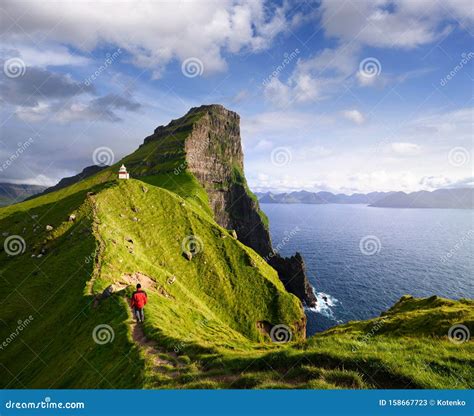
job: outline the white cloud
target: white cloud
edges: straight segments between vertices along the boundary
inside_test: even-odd
[[[414,156],[419,154],[422,148],[418,145],[413,143],[403,142],[395,142],[390,144],[390,150],[396,154],[396,155],[403,156]]]
[[[286,6],[278,7],[264,4],[263,0],[249,2],[217,1],[156,2],[151,0],[136,1],[125,0],[112,3],[108,1],[97,1],[93,4],[82,1],[47,2],[6,0],[1,4],[5,11],[2,16],[3,23],[1,32],[5,41],[31,36],[49,44],[54,43],[69,44],[84,52],[91,52],[100,44],[111,44],[119,46],[131,54],[133,63],[140,67],[152,69],[158,78],[167,64],[175,59],[182,61],[190,57],[196,57],[204,63],[204,74],[225,70],[226,63],[223,55],[225,51],[237,53],[243,50],[260,51],[268,47],[275,36],[287,29],[285,13]],[[32,56],[32,60],[38,60],[39,56]]]
[[[32,46],[22,43],[18,44],[14,42],[7,43],[3,42],[0,56],[6,58],[16,54],[22,59],[27,67],[41,67],[43,68],[55,66],[80,66],[90,64],[90,59],[86,57],[76,54],[72,54],[65,46],[57,45],[46,45],[40,46],[36,44]]]
[[[467,24],[472,24],[474,20],[472,3],[468,1],[448,0],[441,2],[429,0],[401,0],[397,1],[387,0],[359,0],[355,2],[340,0],[323,0],[321,23],[327,35],[346,41],[351,41],[355,39],[359,42],[369,46],[379,47],[412,48],[433,42],[441,37],[451,30],[450,24],[441,24],[442,19],[450,19],[453,24],[457,24],[456,20],[461,20]]]
[[[382,87],[392,82],[400,82],[427,71],[427,69],[411,71],[401,76],[394,76],[384,71],[373,76],[368,76],[357,69],[361,60],[360,53],[365,47],[410,49],[435,42],[450,32],[453,26],[461,24],[468,25],[474,23],[473,6],[467,1],[447,0],[443,2],[428,0],[360,0],[356,1],[338,0],[322,0],[319,11],[320,23],[327,37],[336,39],[338,43],[335,47],[322,50],[309,59],[300,59],[296,68],[286,81],[279,81],[266,86],[266,96],[272,102],[284,107],[294,103],[304,103],[328,98],[333,93],[340,90],[344,84],[351,86],[355,82],[361,87]]]
[[[345,118],[349,120],[358,125],[365,123],[366,119],[364,115],[359,111],[355,109],[351,109],[353,110],[346,110],[342,113]]]

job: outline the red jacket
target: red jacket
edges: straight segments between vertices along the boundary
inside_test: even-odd
[[[131,300],[131,307],[133,308],[142,309],[145,305],[147,302],[147,297],[146,292],[140,289],[139,289],[133,293]]]

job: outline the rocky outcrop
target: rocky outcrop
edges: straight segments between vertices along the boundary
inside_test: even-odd
[[[306,305],[311,307],[316,305],[317,300],[312,288],[307,278],[304,261],[301,255],[297,252],[295,255],[288,258],[284,258],[277,254],[272,257],[268,260],[269,264],[276,270],[285,287],[289,292],[294,294],[304,301]]]
[[[306,305],[315,306],[316,299],[306,276],[303,260],[299,254],[289,258],[284,258],[277,254],[273,250],[265,214],[260,210],[257,198],[250,191],[245,180],[240,132],[240,118],[238,114],[219,105],[207,105],[193,108],[182,119],[174,120],[168,125],[158,127],[152,136],[145,138],[145,144],[153,140],[164,140],[171,135],[179,138],[180,134],[187,133],[184,141],[185,159],[186,167],[197,179],[205,189],[216,220],[223,228],[235,230],[239,240],[256,251],[275,268],[288,291],[297,295]]]

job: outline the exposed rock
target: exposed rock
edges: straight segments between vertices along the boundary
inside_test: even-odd
[[[174,296],[173,296],[169,293],[161,286],[159,286],[158,289],[158,293],[166,298],[170,299],[174,299]]]
[[[187,134],[184,141],[185,161],[173,173],[180,174],[185,168],[191,172],[206,191],[216,222],[225,229],[235,230],[241,242],[252,248],[274,267],[276,267],[280,278],[288,289],[309,305],[315,304],[313,292],[305,273],[303,260],[300,255],[287,259],[273,255],[273,249],[265,215],[260,211],[258,201],[248,188],[244,174],[243,157],[240,134],[240,118],[238,114],[225,108],[221,105],[204,105],[192,109],[182,118],[174,120],[167,125],[157,127],[152,135],[146,138],[143,145],[156,141],[164,140],[171,135],[182,132]],[[169,156],[165,153],[160,153],[154,163],[167,162]],[[298,270],[296,276],[290,273],[294,270]]]
[[[53,226],[49,225],[46,225],[46,231],[52,231],[53,230]]]
[[[278,273],[280,278],[288,291],[299,297],[307,306],[312,307],[316,306],[317,300],[313,292],[312,288],[306,276],[305,265],[300,253],[297,252],[295,255],[289,258],[282,258],[279,254],[275,254],[269,259],[269,263]]]
[[[275,268],[288,291],[296,295],[309,306],[315,305],[316,299],[306,275],[303,260],[299,254],[287,259],[278,255],[268,259],[273,250],[269,231],[263,220],[264,216],[261,212],[257,200],[248,189],[244,175],[243,158],[240,134],[240,118],[237,113],[230,111],[219,105],[209,105],[191,109],[187,115],[204,113],[194,124],[192,131],[186,140],[185,145],[187,167],[196,177],[208,194],[210,204],[216,220],[222,227],[234,230],[242,243],[251,247],[263,257]]]

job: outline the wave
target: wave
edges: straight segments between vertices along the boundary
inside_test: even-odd
[[[317,302],[316,306],[312,307],[305,307],[306,310],[309,311],[320,314],[324,316],[329,319],[339,322],[336,318],[333,308],[337,306],[340,303],[338,299],[329,294],[322,292],[316,292],[313,288],[313,292],[317,298]]]

